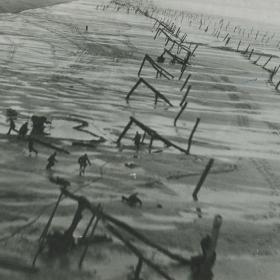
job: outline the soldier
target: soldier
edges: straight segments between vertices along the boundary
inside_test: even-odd
[[[38,152],[34,147],[34,143],[32,138],[30,137],[28,141],[29,156],[30,158],[32,154],[33,151],[35,153],[37,157],[38,154]]]
[[[11,118],[9,119],[10,123],[9,130],[7,134],[8,135],[12,134],[11,133],[11,131],[13,131],[17,132],[17,130],[15,128],[15,123],[13,119]]]
[[[91,163],[87,155],[88,154],[85,154],[81,156],[78,160],[78,162],[80,166],[79,172],[79,176],[82,176],[83,173],[83,175],[85,174],[85,170],[88,164],[91,165]]]
[[[53,153],[53,155],[52,153],[48,159],[48,163],[46,167],[47,170],[50,170],[55,164],[57,162],[56,157],[56,152]]]
[[[138,193],[135,193],[129,196],[130,197],[122,196],[122,202],[126,202],[130,207],[134,207],[138,204],[141,208],[142,206],[142,202],[140,198],[138,197]]]
[[[20,135],[18,136],[23,138],[27,135],[28,129],[28,122],[26,122],[20,127],[19,132],[18,134]]]
[[[134,140],[134,143],[137,151],[139,151],[141,140],[141,134],[137,131],[133,140]]]

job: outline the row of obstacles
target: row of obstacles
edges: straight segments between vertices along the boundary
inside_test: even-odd
[[[141,274],[144,264],[164,278],[168,280],[174,280],[167,271],[154,261],[146,257],[134,242],[131,242],[127,235],[132,236],[134,240],[142,243],[149,248],[156,250],[162,254],[182,265],[189,266],[194,280],[209,280],[213,278],[212,269],[214,265],[216,257],[216,249],[219,233],[222,223],[222,217],[217,215],[214,219],[211,236],[207,235],[201,241],[202,254],[189,259],[175,253],[157,244],[127,224],[106,213],[101,205],[94,205],[86,198],[75,194],[68,190],[69,184],[66,180],[59,178],[53,178],[51,181],[61,186],[60,193],[56,203],[46,224],[39,239],[39,246],[33,260],[33,267],[35,267],[38,258],[46,249],[51,254],[60,255],[68,252],[75,247],[74,233],[79,226],[83,216],[84,211],[90,212],[91,216],[83,233],[78,245],[84,246],[77,266],[82,269],[90,244],[96,234],[97,229],[101,222],[106,230],[115,238],[121,241],[138,259],[134,274],[134,279],[137,280],[141,279]],[[181,73],[180,80],[189,62],[190,57],[193,56],[197,46],[190,50],[191,45],[187,48],[184,44],[186,38],[186,34],[180,37],[180,29],[178,29],[170,22],[161,22],[160,26],[164,26],[161,32],[163,34],[169,34],[167,38],[167,44],[172,41],[172,47],[165,50],[161,57],[167,54],[172,57],[174,62],[182,65]],[[190,153],[191,146],[193,137],[200,121],[198,118],[188,140],[188,145],[187,149],[181,148],[132,116],[117,141],[119,145],[122,139],[133,124],[144,131],[144,135],[141,141],[144,142],[146,135],[150,137],[149,149],[152,148],[153,141],[158,140],[163,142],[166,146],[174,148],[186,154]],[[52,232],[51,229],[52,224],[61,202],[63,198],[67,198],[77,202],[78,205],[69,227],[64,232]],[[126,96],[127,103],[133,93],[140,84],[146,85],[155,95],[155,105],[161,99],[170,106],[173,106],[169,100],[144,79],[141,77]],[[170,80],[175,77],[157,63],[159,63],[159,59],[156,63],[150,56],[146,55],[143,60],[138,75],[140,75],[145,62],[149,62],[152,67],[156,70],[157,77],[163,77]],[[210,159],[197,184],[193,192],[193,199],[197,201],[199,192],[215,160]],[[190,84],[180,103],[181,108],[179,113],[174,120],[174,126],[187,105],[187,97],[191,89]],[[126,5],[121,1],[111,1],[117,6],[125,8],[131,8],[131,5]],[[188,75],[180,90],[183,91],[187,85],[191,75]],[[187,51],[187,55],[183,60],[178,56],[182,50]],[[150,12],[144,12],[137,6],[138,12],[147,16]],[[172,54],[172,50],[176,44],[177,48],[177,55]],[[177,37],[176,41],[173,37]]]
[[[261,37],[261,42],[268,44],[272,39],[276,38],[276,34],[274,32],[270,37],[267,32],[266,32],[260,36],[260,31],[255,29],[255,35],[253,32],[253,27],[248,34],[246,40],[244,39],[244,35],[245,29],[243,29],[239,26],[232,26],[233,30],[229,31],[230,23],[229,21],[226,26],[224,24],[224,20],[220,20],[218,24],[218,28],[213,31],[211,35],[217,38],[217,39],[221,38],[227,48],[233,51],[239,52],[250,60],[252,59],[252,63],[261,67],[269,73],[268,82],[273,85],[276,91],[279,91],[280,83],[279,76],[277,80],[277,75],[279,72],[280,66],[279,62],[279,57],[274,55],[266,54],[265,51],[262,51],[263,46],[262,44],[258,44],[257,39]],[[228,47],[230,42],[237,41],[237,45],[237,46]],[[203,23],[201,18],[198,29],[201,31]],[[280,49],[280,39],[277,42],[276,48]],[[244,45],[243,40],[245,41],[245,49],[242,50],[240,46]],[[223,37],[222,33],[223,27],[226,32],[225,36]],[[233,40],[232,32],[234,34],[235,40]],[[269,62],[272,66],[269,68],[268,66]],[[237,39],[239,35],[243,37],[241,38]],[[208,33],[208,29],[203,31]],[[249,43],[247,42],[250,38]],[[273,59],[278,61],[273,61]],[[251,38],[252,35],[253,41]],[[206,26],[209,27],[209,25]]]
[[[72,250],[75,246],[73,234],[78,227],[82,219],[84,211],[88,211],[91,215],[83,234],[79,243],[83,248],[78,264],[79,269],[82,269],[89,247],[96,233],[98,225],[102,222],[105,229],[114,237],[122,242],[138,259],[134,275],[134,279],[140,280],[141,272],[144,264],[156,272],[163,278],[169,280],[175,280],[171,275],[158,264],[144,255],[140,249],[128,239],[127,235],[132,236],[134,240],[142,243],[149,248],[156,250],[170,259],[177,262],[182,265],[189,266],[196,280],[206,280],[211,279],[213,266],[215,262],[216,254],[215,252],[222,222],[222,217],[217,214],[214,219],[211,236],[207,235],[201,240],[202,254],[191,258],[186,258],[169,250],[154,242],[124,222],[119,220],[105,212],[100,204],[96,206],[91,203],[88,199],[82,196],[78,196],[67,189],[66,180],[56,178],[59,184],[63,185],[60,190],[60,194],[47,222],[43,230],[39,239],[39,245],[32,263],[34,269],[38,258],[46,249],[51,255],[62,255]],[[67,198],[77,202],[78,206],[71,223],[68,229],[63,232],[51,232],[51,226],[63,198]]]

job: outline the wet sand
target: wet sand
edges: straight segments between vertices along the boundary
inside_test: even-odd
[[[192,86],[186,110],[174,129],[173,120],[180,108],[179,104],[183,94],[180,90],[183,81],[178,81],[180,68],[167,62],[163,66],[176,76],[176,80],[155,79],[155,72],[148,66],[143,69],[143,77],[163,93],[175,105],[172,109],[161,103],[154,109],[152,94],[144,87],[139,87],[127,105],[125,95],[137,81],[137,71],[146,52],[155,58],[163,51],[164,38],[154,41],[152,31],[153,21],[142,16],[109,10],[96,10],[97,1],[82,0],[42,9],[30,10],[14,15],[1,15],[2,34],[0,38],[1,80],[0,128],[1,204],[0,245],[4,256],[30,263],[37,246],[36,242],[59,193],[59,187],[49,182],[45,167],[47,158],[53,151],[38,144],[39,157],[28,158],[26,142],[4,135],[8,129],[5,117],[5,110],[10,107],[19,111],[18,127],[33,114],[44,114],[53,120],[50,136],[55,144],[69,151],[69,155],[60,153],[52,175],[66,178],[73,184],[70,189],[88,197],[94,203],[102,203],[107,212],[125,221],[155,241],[186,256],[190,256],[198,252],[200,239],[211,230],[212,221],[215,214],[222,214],[224,221],[217,251],[218,257],[214,272],[216,279],[274,279],[279,273],[279,153],[278,149],[280,123],[278,117],[280,97],[267,82],[268,72],[251,63],[238,53],[226,51],[218,47],[219,43],[207,34],[199,33],[196,28],[185,28],[192,40],[207,43],[197,49],[186,74],[192,73],[190,82]],[[114,240],[114,244],[90,248],[83,272],[78,272],[77,259],[81,252],[75,252],[69,259],[69,263],[62,265],[51,263],[43,256],[39,261],[40,273],[32,276],[24,274],[13,260],[14,270],[0,268],[1,279],[91,279],[96,276],[102,279],[124,279],[131,268],[137,261]],[[115,142],[131,115],[137,118],[180,146],[186,148],[189,134],[197,117],[202,118],[189,157],[156,141],[151,155],[146,146],[141,149],[139,158],[135,158],[132,139],[137,128],[132,129],[122,143],[122,150],[117,148]],[[87,130],[108,140],[94,148],[84,148],[72,145],[72,141],[92,139],[90,134],[72,129],[77,124],[76,119],[88,121]],[[215,158],[215,164],[199,196],[199,202],[193,202],[191,193],[209,157]],[[68,227],[76,205],[65,199],[53,224],[57,227]],[[166,269],[177,279],[186,279],[188,267],[177,269],[159,254],[146,250],[147,255],[166,265]],[[121,203],[121,195],[138,192],[144,203],[142,209],[132,209]],[[77,158],[86,151],[93,162],[84,179],[78,176]],[[152,279],[160,278],[145,267],[144,275]],[[126,162],[134,162],[137,166],[134,170],[125,166]],[[77,234],[81,233],[86,224],[82,224]],[[99,227],[100,234],[105,228]]]

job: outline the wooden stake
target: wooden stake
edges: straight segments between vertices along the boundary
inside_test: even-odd
[[[188,140],[188,143],[187,154],[191,153],[190,152],[191,147],[192,143],[192,139],[197,128],[200,121],[200,118],[197,118],[196,123],[192,130],[192,131]]]
[[[186,79],[180,90],[181,91],[184,89],[188,82],[191,77],[191,74],[189,74]]]
[[[207,164],[197,184],[194,190],[192,195],[194,200],[197,201],[198,199],[198,197],[197,196],[207,176],[214,162],[214,159],[211,158]]]
[[[200,272],[198,277],[197,280],[204,280],[209,279],[209,275],[213,274],[212,273],[213,258],[215,257],[215,252],[219,235],[220,230],[222,223],[222,218],[220,215],[216,215],[218,216],[215,216],[213,223],[212,231],[210,248],[206,251],[206,257],[205,261],[201,266]]]
[[[140,258],[139,258],[135,271],[135,273],[134,280],[139,280],[141,279],[140,276],[143,264],[143,260]]]
[[[272,56],[269,57],[269,58],[262,67],[265,68],[265,66],[269,63],[272,58]]]
[[[97,212],[101,211],[101,207],[100,203],[97,207],[96,218],[94,225],[91,232],[89,240],[90,239],[92,239],[95,231],[97,227],[98,223],[100,219],[99,213]],[[81,271],[82,265],[84,260],[90,244],[90,242],[87,242],[83,252],[80,259],[79,264],[79,268]]]
[[[129,129],[133,123],[133,121],[131,118],[130,120],[119,137],[116,143],[119,144],[121,140]]]
[[[124,245],[128,248],[139,258],[147,265],[157,272],[157,273],[163,277],[168,280],[175,280],[166,273],[157,265],[145,257],[144,256],[138,249],[137,247],[136,247],[129,241],[115,228],[109,224],[108,224],[106,225],[105,225],[107,229],[108,230],[115,236],[124,243]]]
[[[181,109],[176,117],[175,117],[174,121],[174,125],[176,128],[176,124],[179,118],[185,109],[187,105],[187,102],[185,102],[183,106],[182,105]]]
[[[186,99],[187,98],[190,91],[192,87],[193,86],[189,85],[185,94],[182,99],[180,103],[180,107],[181,106],[185,103]]]

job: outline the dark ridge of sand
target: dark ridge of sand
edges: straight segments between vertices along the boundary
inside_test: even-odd
[[[73,0],[0,0],[0,13],[17,13],[25,10],[32,9],[49,6],[61,3],[70,2]]]

